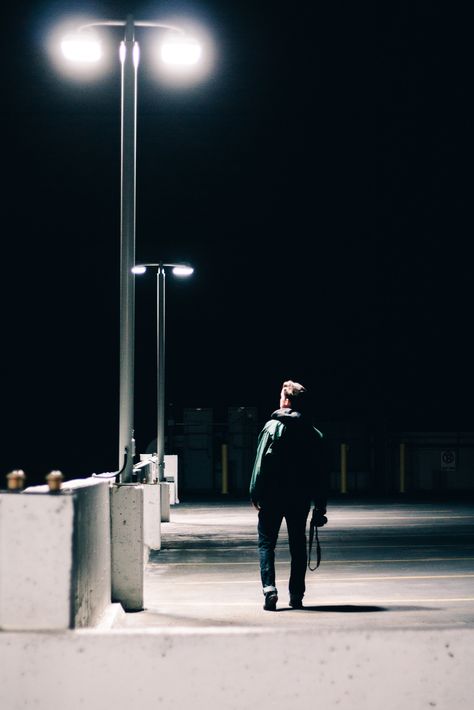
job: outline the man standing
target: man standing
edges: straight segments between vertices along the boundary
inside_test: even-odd
[[[289,582],[290,607],[301,610],[305,587],[305,578],[307,563],[306,538],[306,523],[312,502],[315,507],[315,514],[321,525],[325,520],[326,505],[327,457],[325,451],[325,441],[321,432],[313,427],[307,403],[307,390],[300,384],[290,380],[283,383],[280,395],[280,408],[275,411],[259,435],[257,452],[250,485],[250,498],[258,512],[258,541],[261,577],[265,601],[263,609],[275,611],[279,596],[275,584],[275,549],[282,520],[286,518],[291,559],[291,570]]]

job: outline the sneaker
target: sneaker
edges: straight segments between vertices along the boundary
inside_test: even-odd
[[[276,611],[276,607],[278,599],[277,591],[271,591],[266,593],[265,594],[265,600],[263,610]]]
[[[298,597],[291,596],[290,598],[289,605],[291,607],[294,609],[302,609],[303,605],[302,598]]]

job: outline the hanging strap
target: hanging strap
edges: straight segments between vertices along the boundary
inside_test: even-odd
[[[318,530],[313,517],[312,517],[310,522],[309,537],[308,562],[308,568],[310,571],[314,571],[320,566],[321,558],[321,549],[318,534]],[[311,567],[311,555],[313,544],[314,538],[316,538],[316,550],[317,558],[315,567]]]

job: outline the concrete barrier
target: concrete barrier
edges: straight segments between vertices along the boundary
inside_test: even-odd
[[[70,481],[64,484],[61,493],[50,494],[47,486],[30,487],[22,493],[0,493],[0,630],[60,630],[97,624],[111,601],[110,520],[109,486],[107,482],[90,478]]]
[[[167,482],[160,482],[161,512],[161,522],[170,522],[170,489],[172,484]]]
[[[0,630],[61,630],[97,625],[113,601],[118,602],[129,612],[143,609],[144,567],[149,551],[161,548],[161,526],[160,485],[150,484],[111,485],[109,481],[92,478],[75,480],[64,483],[61,492],[52,494],[46,485],[31,487],[20,493],[0,493]]]
[[[451,629],[358,632],[280,631],[256,629],[156,629],[140,630],[116,630],[103,634],[90,629],[56,634],[0,634],[0,707],[10,710],[31,707],[41,710],[56,708],[100,710],[107,707],[124,710],[134,707],[192,708],[196,710],[254,710],[257,706],[279,710],[307,710],[312,707],[345,710],[427,710],[469,710],[474,696],[473,651],[473,632],[469,629]]]
[[[165,471],[165,481],[171,484],[170,493],[170,505],[174,505],[179,504],[178,483],[178,455],[174,454],[164,455]]]
[[[144,488],[149,485],[125,484],[115,484],[110,488],[112,561],[112,601],[121,603],[126,611],[137,611],[143,609],[144,565],[145,546],[144,525]]]
[[[144,519],[144,540],[146,560],[148,559],[148,554],[150,550],[157,550],[161,549],[161,486],[157,484],[144,484],[143,489],[144,501],[143,505]]]

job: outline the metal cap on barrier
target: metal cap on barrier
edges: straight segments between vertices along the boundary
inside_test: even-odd
[[[61,489],[62,482],[64,478],[62,472],[58,470],[52,470],[46,477],[46,479],[50,492],[59,492]]]
[[[19,491],[23,490],[25,482],[26,476],[24,471],[20,469],[14,470],[7,474],[7,486],[8,490],[13,491]]]

